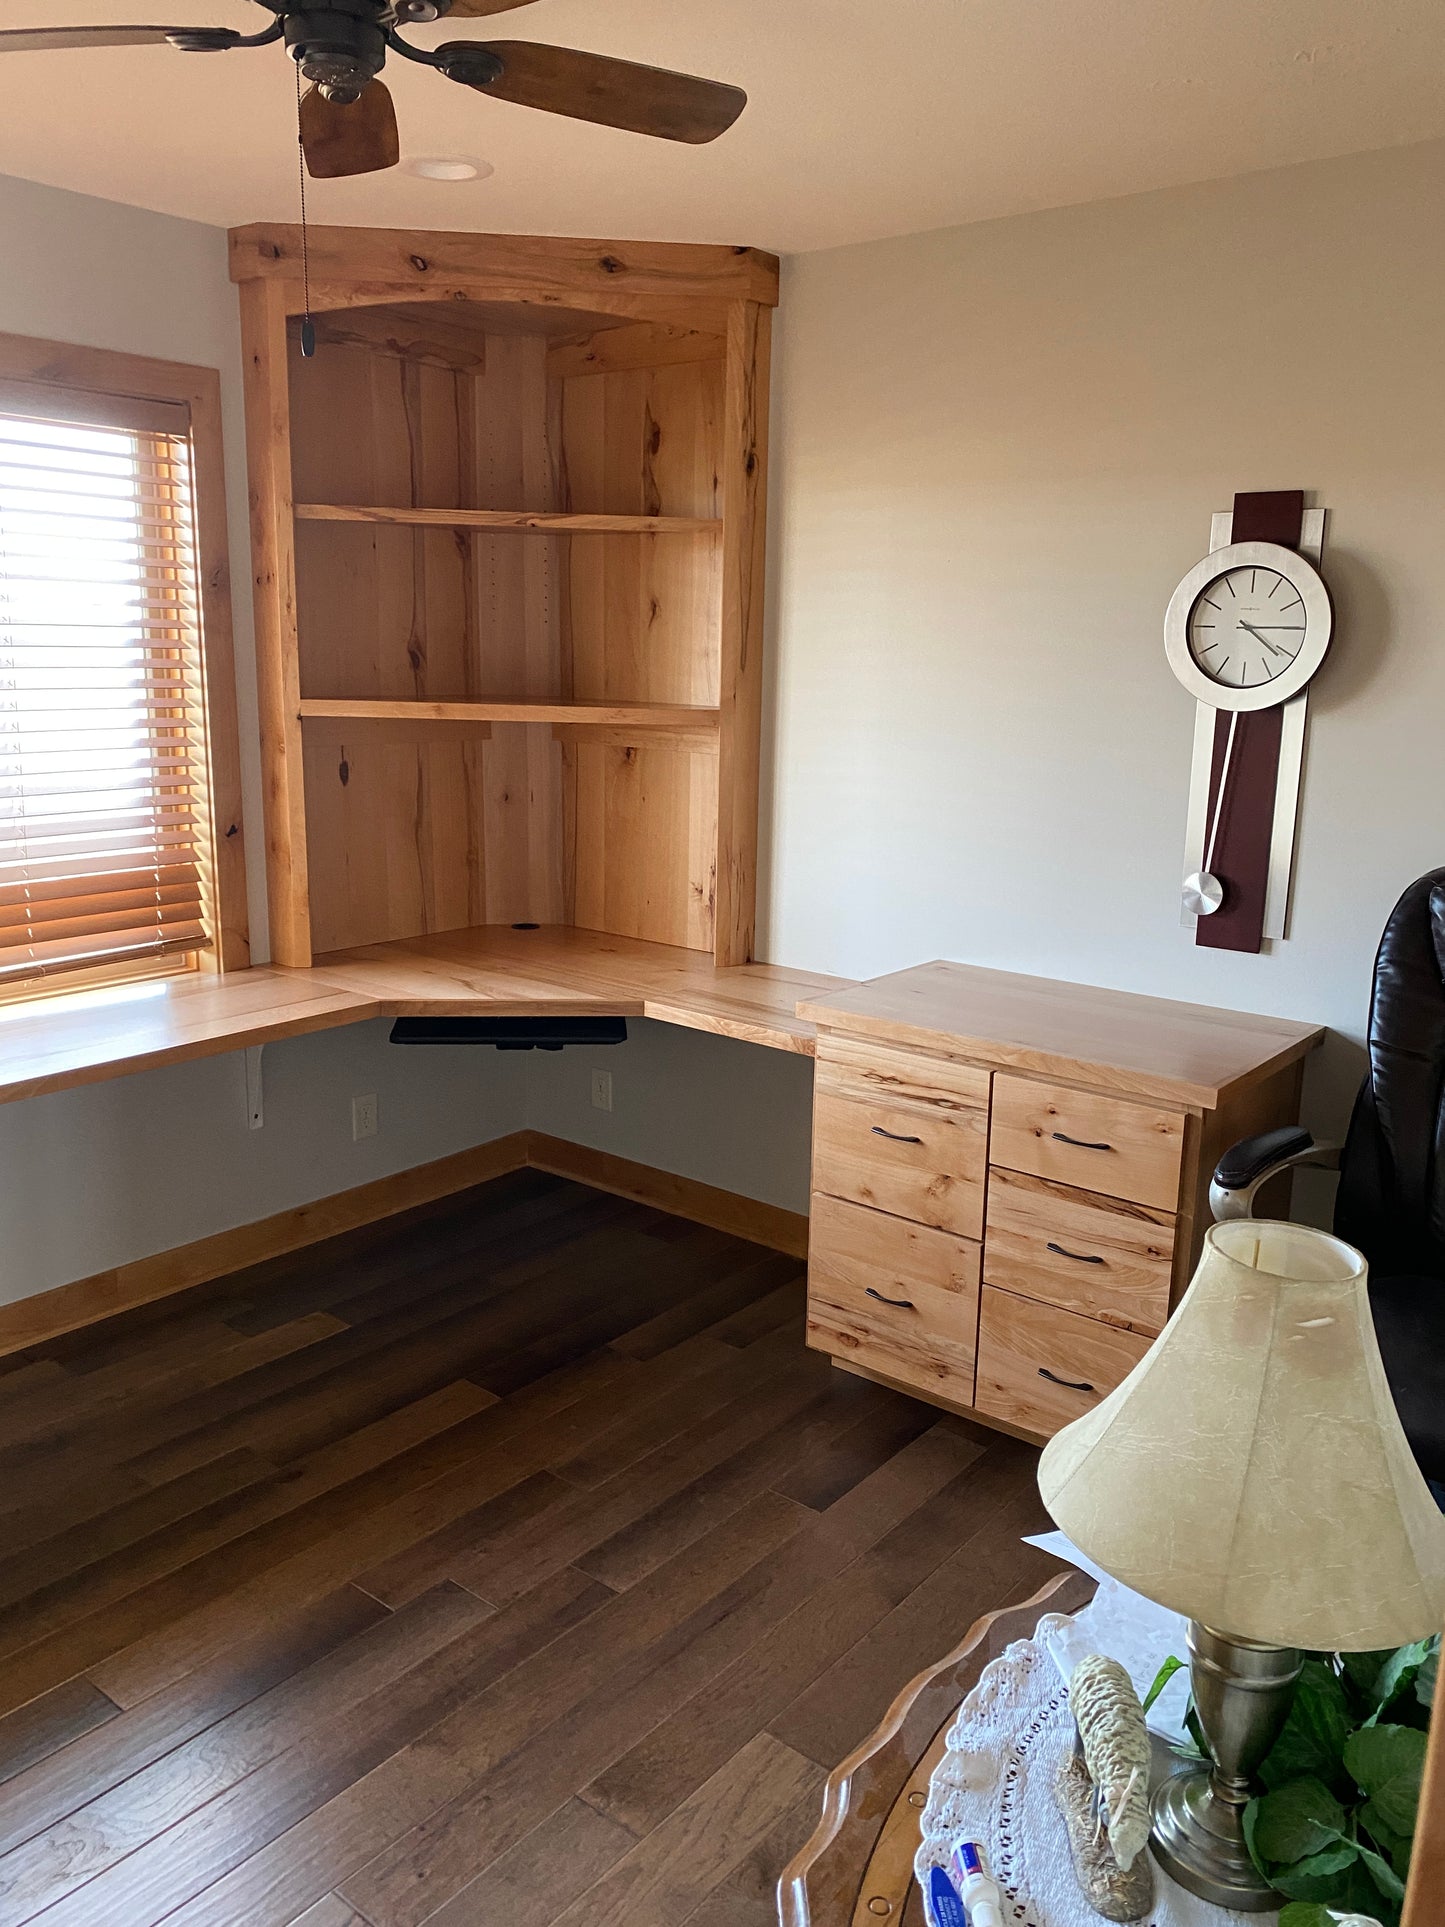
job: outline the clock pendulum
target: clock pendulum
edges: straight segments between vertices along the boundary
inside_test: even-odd
[[[1212,915],[1221,908],[1224,898],[1224,887],[1213,873],[1219,826],[1227,793],[1239,715],[1239,711],[1231,711],[1224,761],[1217,789],[1211,826],[1202,870],[1192,872],[1183,882],[1182,897],[1186,912],[1198,916]]]
[[[1308,684],[1323,661],[1331,640],[1332,610],[1328,591],[1316,568],[1323,540],[1324,511],[1305,509],[1302,490],[1236,495],[1233,513],[1214,516],[1211,553],[1186,574],[1172,598],[1165,619],[1165,649],[1172,670],[1197,703],[1195,745],[1182,907],[1201,946],[1258,952],[1266,939],[1284,937],[1303,748]]]

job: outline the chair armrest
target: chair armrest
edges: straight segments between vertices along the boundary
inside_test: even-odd
[[[1224,1153],[1217,1165],[1210,1185],[1210,1204],[1215,1221],[1253,1216],[1253,1199],[1264,1184],[1284,1170],[1302,1166],[1338,1169],[1339,1145],[1317,1142],[1303,1126],[1287,1126],[1239,1140]]]

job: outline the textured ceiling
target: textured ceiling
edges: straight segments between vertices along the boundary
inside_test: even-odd
[[[746,87],[752,100],[738,127],[709,148],[676,147],[492,102],[396,59],[387,67],[401,122],[404,155],[463,154],[492,163],[492,177],[457,187],[396,173],[312,185],[311,214],[319,221],[742,242],[801,251],[1445,135],[1445,4],[1440,0],[804,0],[542,0],[494,24],[496,35],[551,40],[724,78]],[[6,55],[0,75],[0,171],[221,224],[296,217],[294,98],[289,62],[280,48],[198,57],[160,48]],[[0,26],[152,20],[258,27],[265,16],[247,0],[0,0]],[[413,31],[418,41],[488,34],[481,21]]]

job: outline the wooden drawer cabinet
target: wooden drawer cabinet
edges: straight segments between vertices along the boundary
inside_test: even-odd
[[[995,1080],[990,1151],[991,1163],[1085,1189],[1173,1211],[1178,1205],[1184,1141],[1185,1114],[1112,1096],[1002,1075]]]
[[[979,1244],[821,1194],[814,1195],[810,1237],[808,1342],[821,1349],[933,1395],[970,1405],[973,1397],[981,1254]]]
[[[1312,1027],[937,962],[800,1005],[799,1015],[817,1024],[808,1341],[840,1364],[1026,1436],[1043,1439],[1096,1404],[1144,1355],[1188,1281],[1204,1231],[1208,1175],[1221,1150],[1243,1136],[1296,1121],[1304,1057],[1323,1033]]]
[[[986,1218],[984,1276],[989,1284],[1145,1335],[1157,1335],[1168,1316],[1176,1221],[1171,1213],[994,1167],[989,1176]]]
[[[975,1405],[979,1413],[1034,1432],[1048,1434],[1085,1413],[1118,1384],[1149,1349],[1151,1338],[1116,1329],[1069,1311],[1025,1299],[987,1286],[981,1293]]]
[[[897,1073],[904,1054],[855,1047],[837,1056],[820,1049],[815,1095],[813,1141],[813,1190],[974,1240],[982,1236],[988,1129],[988,1077],[967,1067],[926,1065],[908,1080]]]

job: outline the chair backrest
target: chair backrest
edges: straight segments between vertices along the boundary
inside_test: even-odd
[[[1422,877],[1404,892],[1387,923],[1376,958],[1367,1039],[1370,1066],[1354,1110],[1343,1154],[1335,1217],[1336,1231],[1364,1252],[1377,1276],[1417,1275],[1445,1279],[1445,868]]]

